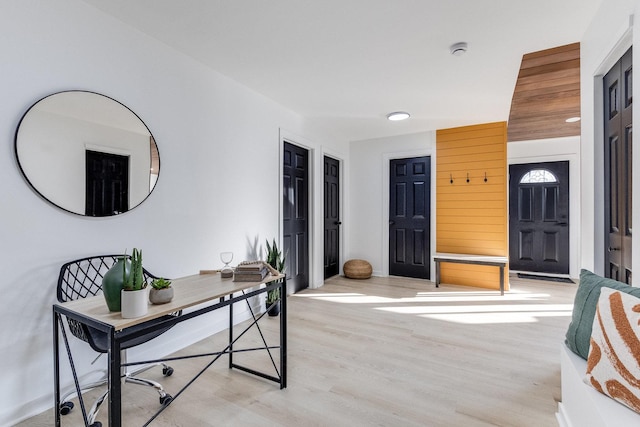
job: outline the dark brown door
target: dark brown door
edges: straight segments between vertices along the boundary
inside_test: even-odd
[[[289,143],[284,143],[283,173],[283,249],[286,259],[286,270],[288,294],[294,293],[309,286],[309,252],[308,223],[308,151],[302,148]]]
[[[559,274],[569,274],[569,163],[566,161],[509,165],[509,268],[513,270]]]
[[[389,274],[399,276],[430,279],[430,157],[411,158],[391,160],[390,165],[389,264]]]
[[[129,209],[128,179],[129,175],[129,157],[115,154],[86,150],[86,181],[85,204],[85,216],[108,216],[125,212]]]
[[[339,274],[339,257],[340,227],[341,223],[340,219],[339,192],[340,185],[339,174],[339,161],[335,159],[325,156],[324,159],[324,277],[325,279]]]
[[[604,78],[604,119],[605,197],[605,275],[610,278],[631,284],[632,276],[632,117],[632,52],[630,48]]]

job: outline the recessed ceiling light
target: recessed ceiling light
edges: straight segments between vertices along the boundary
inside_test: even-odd
[[[450,53],[455,56],[461,56],[467,52],[468,46],[466,42],[460,42],[454,44],[450,46]]]
[[[406,112],[398,111],[399,112],[394,112],[390,113],[386,116],[388,120],[394,121],[398,121],[405,120],[409,118],[410,118],[410,114]]]
[[[579,117],[571,117],[567,119],[566,118],[565,122],[570,123],[574,123],[579,121],[582,119]]]

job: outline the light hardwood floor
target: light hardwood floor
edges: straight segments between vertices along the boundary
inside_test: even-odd
[[[444,285],[437,289],[432,282],[391,277],[357,281],[338,277],[328,280],[322,288],[304,291],[288,298],[289,318],[288,389],[282,390],[274,384],[226,367],[226,358],[201,377],[150,425],[157,426],[370,426],[556,426],[555,413],[560,394],[559,349],[569,322],[576,285],[535,280],[523,280],[510,276],[511,290],[501,297],[497,291]],[[139,426],[157,407],[157,393],[150,389],[126,385],[123,418],[125,426]],[[161,379],[169,392],[180,387],[186,375],[195,373],[205,361],[199,359],[172,363],[176,374],[166,379],[152,369],[144,377]],[[52,412],[48,411],[17,425],[22,426],[49,426],[53,424]],[[219,347],[227,338],[226,331],[192,346],[188,351],[204,351],[214,342]],[[63,425],[82,425],[77,408],[63,419]],[[268,318],[264,328],[268,336],[276,336],[278,320]],[[270,363],[259,355],[242,355],[247,364]],[[99,419],[107,426],[104,409]],[[245,338],[250,341],[258,339],[252,335]]]

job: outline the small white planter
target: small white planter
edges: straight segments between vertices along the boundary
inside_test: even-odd
[[[143,316],[147,313],[149,301],[148,298],[148,289],[146,288],[136,291],[129,291],[121,290],[121,314],[123,318],[135,318]]]

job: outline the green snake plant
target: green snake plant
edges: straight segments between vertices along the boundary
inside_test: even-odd
[[[268,240],[266,241],[267,255],[266,261],[269,265],[277,270],[281,273],[285,273],[285,257],[280,250],[277,245],[277,244],[274,238],[271,245]],[[269,305],[280,299],[280,288],[276,288],[267,292],[267,299],[266,301]],[[280,282],[283,279],[279,279]]]
[[[131,267],[128,277],[125,270],[123,270],[123,276],[124,284],[123,289],[128,291],[132,291],[144,289],[147,284],[144,277],[142,263],[142,251],[134,248],[130,257]]]

